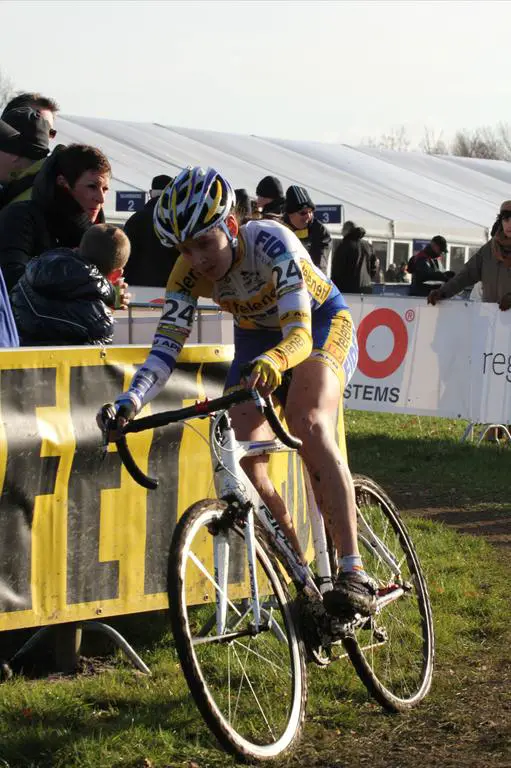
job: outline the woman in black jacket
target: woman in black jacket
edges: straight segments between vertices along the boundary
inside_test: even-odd
[[[50,249],[57,247],[77,248],[83,235],[92,224],[104,222],[103,207],[111,176],[111,167],[106,157],[98,149],[84,145],[71,145],[57,148],[49,158],[35,180],[31,200],[12,204],[2,210],[0,214],[0,265],[9,293],[23,274],[30,259]]]
[[[331,279],[342,293],[358,293],[369,294],[373,293],[372,282],[376,275],[377,264],[372,247],[368,241],[364,239],[366,233],[364,228],[355,226],[354,222],[346,221],[342,230],[343,238],[336,247],[332,260]]]

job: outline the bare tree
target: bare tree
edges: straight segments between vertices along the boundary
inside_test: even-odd
[[[0,69],[0,112],[13,94],[13,84],[9,77]]]
[[[500,123],[497,129],[503,155],[502,159],[509,161],[511,161],[511,124],[507,123]]]
[[[508,154],[498,130],[490,127],[479,127],[472,131],[462,130],[457,131],[450,147],[450,154],[455,156],[488,159],[507,159]]]
[[[424,135],[419,145],[420,150],[425,153],[431,155],[442,155],[449,154],[449,150],[447,145],[443,138],[443,134],[442,130],[437,136],[434,130],[427,127],[425,129]]]
[[[395,151],[409,151],[410,143],[405,126],[393,127],[389,133],[383,133],[379,138],[371,137],[364,139],[362,143],[368,146],[383,149],[387,149]]]

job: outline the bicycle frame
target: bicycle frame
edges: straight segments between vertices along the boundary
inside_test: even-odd
[[[256,575],[255,529],[254,513],[281,556],[285,567],[292,581],[312,600],[321,601],[323,593],[332,589],[332,577],[327,538],[323,518],[317,507],[309,478],[305,470],[306,492],[319,588],[309,566],[303,565],[273,516],[242,469],[240,462],[244,457],[292,451],[277,440],[253,442],[237,440],[227,410],[212,416],[210,432],[210,449],[212,453],[215,487],[218,498],[230,504],[235,500],[244,511],[246,551],[250,588],[250,596],[256,633],[260,630],[262,613]],[[216,615],[218,636],[226,631],[228,570],[230,549],[227,533],[220,532],[214,539],[214,568],[216,584]],[[401,568],[391,553],[374,533],[363,517],[359,512],[359,521],[364,544],[392,569],[393,573],[398,574]],[[378,598],[378,609],[404,595],[402,587]]]

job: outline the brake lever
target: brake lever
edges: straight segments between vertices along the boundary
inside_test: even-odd
[[[251,394],[255,404],[256,409],[262,414],[264,414],[266,403],[265,399],[262,397],[258,391],[254,389],[255,390],[251,390]]]

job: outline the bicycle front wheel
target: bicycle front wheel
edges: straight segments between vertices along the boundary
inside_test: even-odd
[[[168,586],[171,623],[176,647],[183,671],[196,704],[208,726],[226,749],[246,759],[271,759],[291,748],[299,736],[304,717],[307,689],[304,650],[293,620],[289,594],[276,564],[262,542],[256,540],[256,581],[259,597],[260,617],[257,623],[250,593],[244,531],[242,525],[224,525],[226,504],[215,500],[205,500],[192,506],[184,513],[176,527],[171,546],[168,568]]]
[[[358,533],[360,549],[366,572],[377,582],[379,607],[375,616],[369,619],[344,641],[345,648],[360,678],[378,702],[391,711],[404,711],[416,705],[429,691],[432,678],[434,651],[433,623],[430,602],[425,579],[412,541],[398,512],[387,495],[374,481],[362,476],[353,476],[358,510]]]

